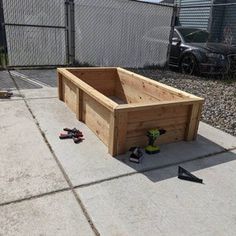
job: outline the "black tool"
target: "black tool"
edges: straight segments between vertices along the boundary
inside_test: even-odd
[[[189,172],[183,168],[179,166],[178,169],[178,178],[181,179],[185,180],[199,183],[203,183],[203,180],[197,177]]]
[[[140,147],[132,147],[128,150],[131,152],[132,152],[129,159],[130,162],[139,163],[141,163],[143,157],[143,153]]]

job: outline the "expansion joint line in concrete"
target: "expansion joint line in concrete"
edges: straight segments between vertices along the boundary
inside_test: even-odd
[[[40,194],[25,198],[15,200],[7,202],[1,203],[0,204],[0,208],[1,206],[5,206],[7,205],[21,202],[33,199],[41,198],[42,197],[51,195],[62,192],[71,191],[71,188],[73,188],[73,190],[80,188],[86,187],[98,184],[105,182],[114,180],[130,176],[138,174],[146,173],[151,171],[158,170],[183,164],[202,159],[207,158],[211,156],[215,156],[218,155],[232,151],[236,150],[236,148],[231,148],[233,149],[222,150],[224,151],[214,153],[199,157],[189,160],[181,162],[178,162],[162,166],[145,169],[141,171],[129,172],[131,173],[116,176],[109,178],[104,179],[97,181],[92,182],[84,184],[71,187],[64,188],[57,190]]]
[[[37,100],[46,100],[55,99],[58,97],[43,97],[41,98],[25,98],[26,101]],[[19,101],[23,101],[23,96],[22,98],[9,100],[8,99],[4,100],[0,100],[0,102],[12,102]]]
[[[97,229],[87,211],[83,203],[72,184],[72,183],[69,178],[60,162],[54,152],[45,135],[45,134],[41,128],[38,121],[30,107],[27,101],[23,95],[22,95],[21,91],[14,78],[11,74],[10,71],[8,71],[10,76],[14,83],[19,93],[22,97],[25,104],[32,117],[33,118],[38,129],[42,136],[44,141],[49,149],[54,159],[62,173],[66,181],[69,186],[69,188],[72,192],[77,202],[81,208],[83,212],[83,213],[91,227],[93,231],[96,236],[100,236],[100,234]]]
[[[134,171],[126,174],[119,175],[109,178],[103,179],[96,181],[91,182],[75,186],[74,185],[74,189],[78,188],[82,188],[92,186],[92,185],[101,184],[101,183],[110,181],[135,175],[149,172],[157,170],[163,169],[180,165],[190,163],[190,162],[199,160],[207,158],[213,156],[219,155],[225,153],[227,153],[234,150],[234,148],[232,149],[225,149],[221,151],[197,157],[190,160],[182,161],[164,165],[158,167],[146,168],[142,170],[138,171]],[[177,174],[176,175],[177,177]]]
[[[48,192],[40,194],[34,195],[29,197],[21,198],[19,199],[6,202],[0,203],[0,207],[8,205],[22,202],[34,199],[40,198],[46,196],[52,195],[58,193],[69,191],[71,190],[68,186],[67,188],[63,188],[61,189]]]

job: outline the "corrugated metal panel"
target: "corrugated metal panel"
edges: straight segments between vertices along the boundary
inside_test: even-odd
[[[180,25],[185,26],[194,27],[203,29],[207,29],[208,27],[209,22],[209,18],[211,10],[210,3],[211,5],[211,0],[181,0],[180,3],[181,8],[179,18]],[[200,7],[197,6],[202,6]]]
[[[87,62],[94,65],[103,66],[115,66],[138,67],[142,67],[146,64],[156,64],[163,65],[167,60],[167,53],[169,42],[170,30],[173,8],[159,5],[154,5],[132,1],[122,0],[75,0],[75,27],[76,31],[75,48],[76,59],[81,63]]]

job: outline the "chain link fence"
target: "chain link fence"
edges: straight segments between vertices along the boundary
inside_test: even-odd
[[[208,62],[205,66],[208,66],[207,71],[211,73],[219,73],[223,74],[234,73],[236,72],[236,1],[234,0],[178,0],[174,2],[178,5],[178,19],[176,23],[179,26],[196,29],[194,32],[186,31],[185,38],[187,42],[199,48],[209,51],[209,57],[213,60]],[[208,35],[202,36],[204,35],[197,32],[201,29],[208,32]],[[209,65],[214,63],[218,63],[213,66]]]
[[[66,44],[65,7],[64,0],[49,0],[51,1],[43,0],[26,0],[22,1],[14,0],[2,0],[3,11],[4,15],[4,24],[6,39],[6,44],[8,55],[8,64],[11,66],[20,66],[53,65],[64,65],[66,62]]]
[[[209,41],[213,41],[217,43],[221,43],[226,44],[230,46],[236,46],[236,4],[235,0],[228,1],[224,0],[207,1],[193,1],[177,0],[178,5],[179,9],[179,25],[186,27],[193,27],[208,30],[210,34]],[[195,4],[199,2],[201,4]]]
[[[75,59],[82,64],[86,63],[98,66],[113,66],[136,67],[142,67],[146,65],[156,65],[163,66],[167,62],[168,54],[169,41],[173,12],[173,6],[157,5],[134,1],[120,0],[75,0]]]
[[[155,65],[162,66],[166,64],[168,60],[170,45],[171,32],[173,28],[173,16],[174,10],[173,5],[163,4],[156,4],[139,1],[127,0],[45,0],[0,0],[3,4],[4,23],[6,38],[6,46],[8,54],[8,66],[35,66],[75,64],[80,65],[109,66],[138,67],[143,67],[149,65]]]

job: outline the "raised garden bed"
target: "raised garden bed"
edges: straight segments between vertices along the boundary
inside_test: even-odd
[[[128,71],[121,68],[58,68],[58,83],[59,99],[65,102],[70,109],[75,113],[78,119],[86,124],[108,147],[109,153],[113,156],[124,153],[132,146],[147,146],[147,140],[146,134],[149,129],[156,128],[162,128],[166,130],[166,134],[162,135],[157,141],[159,143],[169,143],[183,140],[190,141],[196,138],[201,110],[204,99],[195,96]]]

